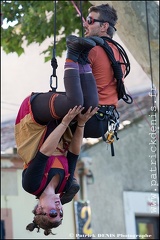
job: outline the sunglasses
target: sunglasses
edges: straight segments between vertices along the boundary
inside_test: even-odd
[[[107,21],[100,20],[92,18],[93,17],[88,16],[86,19],[86,21],[89,25],[93,25],[95,22],[99,22],[103,23],[108,22],[114,29],[116,32],[116,28],[111,24]]]
[[[88,16],[86,19],[86,20],[89,25],[93,25],[95,21],[96,22],[100,22],[104,23],[104,21],[96,19],[93,18]]]
[[[58,214],[56,210],[55,209],[51,209],[53,210],[50,210],[49,214],[45,213],[40,213],[35,215],[47,215],[52,218],[54,218],[58,216]],[[62,219],[63,215],[63,210],[60,210],[60,216]]]
[[[57,216],[58,214],[56,210],[52,209],[52,211],[51,209],[48,215],[52,218],[58,217]],[[63,217],[63,212],[64,211],[60,210],[60,217]]]

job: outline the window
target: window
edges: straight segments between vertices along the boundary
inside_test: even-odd
[[[1,220],[1,239],[6,239],[5,236],[5,224],[4,220]]]
[[[136,227],[137,235],[138,235],[140,236],[136,238],[138,239],[159,239],[158,228],[158,221],[159,221],[158,217],[138,217],[137,215],[136,220]],[[148,234],[148,238],[147,236]]]
[[[124,207],[125,224],[126,230],[126,234],[128,239],[131,239],[131,235],[135,239],[159,239],[158,234],[158,230],[159,210],[159,197],[158,193],[150,192],[142,192],[124,191],[123,193]],[[142,236],[142,235],[146,235],[146,237]],[[151,235],[150,238],[147,235]]]

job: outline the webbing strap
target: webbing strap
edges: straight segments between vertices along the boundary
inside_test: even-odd
[[[111,145],[111,155],[114,156],[115,156],[114,151],[114,147],[112,142]]]
[[[42,180],[39,188],[33,193],[31,194],[36,195],[37,195],[42,191],[46,184],[48,177],[49,170],[50,170],[53,163],[55,159],[55,158],[56,157],[53,156],[49,157],[46,165]],[[65,186],[67,181],[70,174],[68,172],[68,165],[67,161],[64,160],[67,159],[63,156],[57,156],[64,168],[65,174],[65,176],[58,191],[58,193],[64,192],[63,191],[63,190]]]
[[[48,173],[53,163],[54,159],[54,158],[49,157],[46,165],[42,180],[39,188],[33,193],[31,194],[36,195],[38,195],[42,190],[44,188],[48,178]]]

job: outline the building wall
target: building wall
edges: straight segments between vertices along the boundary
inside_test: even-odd
[[[93,184],[86,185],[87,177],[82,178],[81,186],[82,192],[76,200],[88,201],[91,208],[91,218],[92,238],[99,239],[111,239],[118,234],[127,235],[125,234],[135,232],[134,213],[152,216],[158,216],[158,212],[159,205],[157,195],[157,176],[155,155],[155,150],[157,147],[157,160],[159,155],[158,140],[151,132],[153,122],[148,115],[148,119],[142,119],[131,124],[120,130],[118,136],[120,139],[114,143],[115,153],[114,157],[111,156],[110,147],[106,143],[102,141],[89,147],[84,148],[80,157],[80,160],[85,157],[92,159],[92,163],[87,166],[93,175]],[[30,195],[23,190],[21,184],[22,162],[19,166],[12,154],[8,159],[1,157],[1,179],[2,183],[1,196],[1,200],[2,220],[5,220],[6,234],[6,239],[42,239],[46,238],[41,229],[40,233],[26,231],[25,228],[28,223],[32,222],[33,218],[32,210],[37,202],[34,196]],[[63,224],[52,232],[56,234],[55,239],[75,239],[81,236],[75,234],[75,216],[74,207],[73,202],[64,206],[64,217]],[[86,221],[83,226],[81,233],[91,232],[88,223],[90,223],[90,218],[86,216]],[[151,200],[152,195],[156,200],[156,204]],[[155,211],[152,211],[152,204],[155,208]],[[52,239],[53,235],[46,237]],[[158,121],[155,125],[158,126]],[[116,238],[121,240],[121,237]],[[122,239],[125,239],[123,235]],[[133,207],[133,202],[135,206]]]
[[[115,154],[114,158],[111,155],[109,146],[107,151],[107,144],[102,141],[83,151],[83,155],[92,158],[92,163],[89,167],[94,177],[94,183],[87,186],[87,195],[86,197],[90,202],[92,218],[92,228],[96,238],[102,234],[123,234],[125,235],[127,231],[125,221],[125,217],[126,213],[124,209],[124,193],[129,191],[134,192],[155,194],[158,190],[157,184],[157,169],[155,157],[155,150],[157,147],[157,159],[159,159],[158,154],[159,156],[158,142],[156,138],[152,139],[151,136],[151,122],[149,116],[148,119],[143,119],[134,123],[120,131],[119,132],[119,140],[114,142]],[[151,213],[151,205],[148,200],[141,203],[144,205],[148,204],[148,214]],[[158,216],[158,209],[159,203],[156,203],[156,212],[154,212],[155,216]],[[138,207],[139,203],[138,197],[135,197],[135,201]],[[153,140],[157,143],[153,144]],[[106,239],[110,237],[106,235]]]

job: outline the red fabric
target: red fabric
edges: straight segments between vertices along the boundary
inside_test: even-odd
[[[16,120],[16,124],[18,124],[21,120],[22,119],[28,114],[30,113],[30,96],[28,96],[22,103],[17,116]]]
[[[58,191],[58,193],[62,193],[67,181],[70,174],[68,172],[68,161],[66,157],[64,156],[52,156],[50,157],[49,157],[47,162],[45,170],[42,181],[41,182],[39,189],[37,190],[33,193],[31,194],[36,195],[37,195],[42,191],[46,184],[48,176],[48,173],[53,164],[53,163],[57,157],[58,159],[62,164],[65,172],[65,176],[60,187]]]

